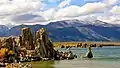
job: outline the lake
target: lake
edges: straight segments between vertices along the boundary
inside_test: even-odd
[[[120,68],[120,46],[114,46],[116,47],[110,46],[111,47],[96,48],[92,48],[92,53],[93,51],[94,58],[90,59],[85,59],[81,57],[87,52],[87,48],[71,48],[71,52],[72,51],[78,55],[78,58],[77,58],[73,60],[68,60],[52,61],[34,62],[30,62],[33,66],[33,68]],[[63,48],[64,49],[58,49],[62,51],[63,51],[67,50]]]

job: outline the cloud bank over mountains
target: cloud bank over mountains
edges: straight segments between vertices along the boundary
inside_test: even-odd
[[[71,4],[73,0],[5,0],[0,0],[0,24],[5,25],[12,26],[10,25],[27,24],[46,24],[50,21],[62,20],[67,19],[76,19],[76,18],[80,20],[90,20],[97,19],[106,22],[116,24],[120,24],[120,0],[84,0],[74,0],[76,4],[78,1],[80,4],[81,5]],[[52,2],[52,6],[51,4]],[[53,7],[50,7],[51,6]]]

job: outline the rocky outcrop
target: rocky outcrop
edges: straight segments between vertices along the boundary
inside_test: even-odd
[[[92,55],[91,46],[90,48],[89,46],[88,51],[85,56],[85,58],[93,58],[93,53]]]
[[[5,57],[4,62],[14,62],[16,58],[17,59],[19,55],[19,49],[17,45],[16,44],[15,37],[7,37],[9,38],[4,38],[4,40],[2,40],[2,47],[0,49],[0,53],[3,55],[4,59]]]
[[[2,46],[7,48],[11,50],[12,50],[13,46],[13,38],[11,37],[7,37],[9,38],[4,38]]]
[[[34,44],[33,43],[33,36],[31,31],[30,28],[26,27],[27,28],[23,28],[22,31],[22,44],[26,49],[30,50],[34,50],[35,48]]]
[[[2,40],[0,38],[0,49],[2,46]]]
[[[57,50],[55,50],[53,45],[51,41],[48,36],[47,32],[45,28],[42,28],[37,31],[35,35],[32,35],[32,33],[30,29],[31,28],[25,27],[27,28],[22,28],[22,35],[21,35],[18,37],[7,37],[3,38],[2,42],[0,39],[0,56],[4,56],[2,58],[4,59],[1,61],[10,62],[15,62],[19,61],[22,62],[34,61],[45,60],[50,60],[52,59],[56,60],[60,60],[62,56],[63,60],[65,58],[63,57],[70,59],[74,59],[74,56],[72,52],[67,53],[66,57],[61,55],[65,53],[59,54],[61,53]]]
[[[43,58],[47,58],[51,59],[55,58],[55,55],[56,51],[54,49],[52,42],[50,40],[46,31],[46,29],[42,28],[36,32],[36,46],[38,47],[38,51],[39,55]]]
[[[17,44],[18,46],[23,47],[22,42],[22,36],[18,36]]]

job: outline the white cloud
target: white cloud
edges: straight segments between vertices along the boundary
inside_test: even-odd
[[[81,6],[74,6],[76,5],[69,6],[65,8],[59,9],[58,12],[55,13],[55,17],[53,18],[58,18],[71,17],[76,17],[77,16],[89,14],[99,12],[104,12],[104,11],[106,8],[106,4],[98,2],[99,3],[88,3],[83,6],[79,7]]]
[[[55,14],[54,18],[59,19],[67,19],[65,18],[69,19],[73,18],[74,19],[75,18],[87,20],[92,20],[90,19],[95,20],[95,19],[98,20],[96,19],[106,22],[110,23],[114,24],[112,23],[118,24],[119,23],[120,25],[120,16],[117,14],[120,14],[120,7],[118,6],[113,6],[115,5],[120,2],[118,1],[120,0],[105,0],[102,2],[98,2],[90,3],[86,3],[86,4],[82,6],[78,6],[72,5],[65,8],[59,9]],[[111,11],[112,13],[113,14],[110,13]]]
[[[3,0],[4,1],[0,1],[1,4],[0,9],[0,15],[8,15],[20,13],[23,13],[35,10],[40,8],[41,6],[42,8],[42,3],[38,0],[34,1],[36,0],[15,0],[11,1]]]
[[[60,18],[69,17],[73,17],[79,14],[79,11],[80,7],[76,6],[71,6],[64,8],[60,9],[54,14],[54,18],[58,18],[56,19]]]
[[[70,0],[65,0],[61,2],[58,7],[61,8],[65,7],[66,5],[70,5],[68,4],[72,1]]]
[[[89,14],[91,15],[86,15],[78,17],[77,19],[78,19],[82,21],[92,21],[97,20],[97,16],[93,14]]]
[[[56,9],[54,8],[52,8],[45,11],[41,11],[35,12],[32,14],[41,16],[47,21],[53,19],[54,14],[56,13]]]
[[[53,3],[61,1],[62,0],[48,0],[48,2]]]
[[[1,23],[0,24],[3,24],[4,22],[4,25],[7,25],[11,23],[11,24],[15,24],[22,23],[26,22],[27,20],[23,19],[24,18],[26,17],[21,18],[20,16],[22,15],[25,16],[24,14],[28,14],[36,11],[42,8],[43,6],[44,8],[44,4],[39,0],[0,0],[0,21]],[[38,17],[35,17],[30,20],[28,20],[29,23],[29,21],[33,22],[40,20],[39,21],[42,19],[39,15]],[[21,20],[22,18],[23,20]],[[43,19],[44,21],[44,18]]]
[[[101,17],[103,16],[98,17],[98,21],[99,20],[109,23],[114,24],[120,24],[120,15],[115,16],[117,15],[112,15],[110,16],[105,16]]]
[[[113,14],[117,14],[115,15],[120,14],[120,6],[114,6],[110,12]]]
[[[9,27],[13,27],[13,25],[17,25],[18,24],[8,19],[4,18],[2,19],[0,19],[0,25],[5,25]]]
[[[106,3],[108,5],[113,5],[119,2],[119,0],[103,0],[105,4]]]
[[[88,3],[81,7],[81,11],[83,11],[83,13],[90,13],[99,12],[103,12],[106,8],[106,4],[98,2],[96,3]]]
[[[62,7],[68,6],[66,5],[70,5],[68,4],[72,1],[70,0],[64,0],[58,5],[59,6],[55,8],[51,8],[47,10],[40,12],[42,11],[38,12],[37,12],[34,14],[42,16],[46,21],[53,20],[55,19],[56,15],[55,17],[56,13],[58,13],[58,15],[62,15],[56,11],[59,11],[61,9],[65,9]],[[58,18],[59,17],[56,18],[57,20]]]
[[[46,19],[44,20],[49,20],[53,18],[51,17],[53,17],[55,12],[56,12],[54,8],[51,8],[51,9],[44,11],[42,15],[40,16],[42,16]]]
[[[90,19],[94,20],[97,19],[103,21],[112,23],[112,22],[116,23],[120,23],[120,15],[119,17],[120,11],[120,7],[118,6],[114,6],[118,3],[120,3],[119,1],[120,1],[120,0],[109,0],[105,0],[98,2],[85,3],[84,5],[80,6],[74,5],[70,5],[71,0],[61,0],[62,1],[56,8],[50,8],[46,10],[43,10],[47,8],[44,8],[45,4],[41,2],[43,0],[10,0],[12,1],[4,0],[0,0],[0,21],[1,23],[0,24],[3,24],[2,22],[6,22],[4,24],[7,24],[12,23],[12,25],[17,24],[21,24],[25,23],[27,24],[31,24],[35,23],[34,24],[38,23],[43,22],[42,24],[52,20],[54,21],[70,19],[74,19],[79,18],[77,19],[92,20]],[[48,0],[50,2],[55,2],[60,1],[60,0]],[[98,0],[90,0],[93,1],[100,1]],[[42,11],[39,9],[43,9]],[[85,0],[87,1],[89,0]],[[110,17],[109,15],[110,13]]]

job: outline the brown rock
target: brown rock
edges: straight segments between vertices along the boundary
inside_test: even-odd
[[[7,37],[9,38],[4,38],[2,46],[10,49],[11,51],[13,47],[13,41],[12,37]]]
[[[40,30],[36,32],[36,44],[38,48],[39,51],[38,51],[41,57],[46,58],[50,58],[51,59],[55,57],[55,52],[52,42],[51,42],[45,29],[43,28],[40,29]]]
[[[18,39],[18,43],[17,41],[18,46],[21,46],[22,48],[22,36],[19,36]]]
[[[26,27],[27,28],[23,28],[22,31],[22,45],[26,47],[26,49],[30,50],[34,50],[35,48],[35,47],[33,43],[33,36],[31,31],[30,28]]]
[[[2,40],[0,38],[0,49],[2,46]]]

